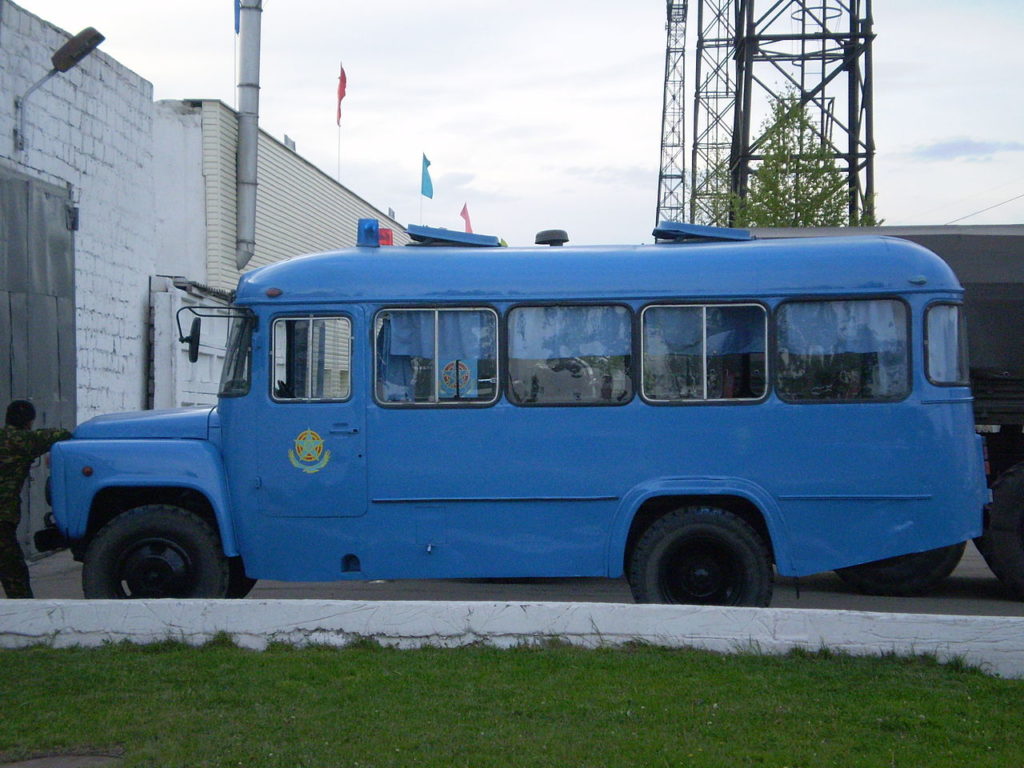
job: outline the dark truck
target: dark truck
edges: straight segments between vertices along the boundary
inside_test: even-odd
[[[913,241],[941,256],[954,270],[965,290],[964,299],[976,426],[986,439],[988,480],[993,498],[986,512],[983,535],[974,542],[995,575],[1020,599],[1024,599],[1024,415],[1024,225],[948,226],[790,229],[754,229],[756,235],[763,238],[865,234],[886,235]],[[901,589],[899,563],[894,563],[888,574],[892,582],[887,589],[880,582],[873,591],[901,594],[914,591]],[[921,461],[928,461],[927,446],[922,446]]]

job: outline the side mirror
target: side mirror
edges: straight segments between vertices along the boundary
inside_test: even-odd
[[[188,358],[190,363],[195,363],[198,359],[200,338],[201,336],[201,318],[197,316],[192,319],[189,336],[179,339],[183,342],[188,344]]]

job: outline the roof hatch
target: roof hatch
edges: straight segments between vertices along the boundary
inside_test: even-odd
[[[708,226],[677,222],[663,221],[652,231],[656,241],[680,243],[690,241],[746,241],[754,239],[749,230]]]
[[[467,233],[454,230],[416,225],[409,225],[406,230],[412,241],[411,246],[459,246],[496,247],[501,245],[500,239],[495,236]]]

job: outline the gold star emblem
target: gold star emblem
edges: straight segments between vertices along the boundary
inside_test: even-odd
[[[288,450],[289,460],[293,466],[308,474],[314,473],[326,466],[330,459],[331,451],[324,451],[324,442],[320,435],[311,429],[307,429],[299,434],[294,440],[294,450]]]
[[[323,451],[323,441],[317,433],[311,430],[305,430],[295,440],[295,451],[300,461],[305,462],[315,462],[319,460]]]

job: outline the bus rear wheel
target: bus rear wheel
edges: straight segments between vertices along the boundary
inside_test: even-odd
[[[687,507],[669,513],[652,524],[637,542],[629,561],[628,578],[634,599],[640,603],[655,603],[766,607],[771,600],[773,573],[768,548],[759,534],[739,516],[725,510],[709,507]]]
[[[865,594],[891,596],[914,596],[926,593],[951,574],[961,560],[966,542],[918,553],[913,553],[836,570],[836,574],[846,583]]]
[[[170,505],[146,505],[125,512],[112,520],[97,533],[85,552],[83,570],[83,591],[86,598],[224,598],[229,585],[229,564],[222,552],[217,534],[205,521],[190,511]]]
[[[982,536],[975,540],[975,544],[991,570],[1004,585],[1009,588],[1017,599],[1024,600],[1024,463],[1016,465],[1001,475],[992,486],[993,501],[990,507],[986,526]]]

